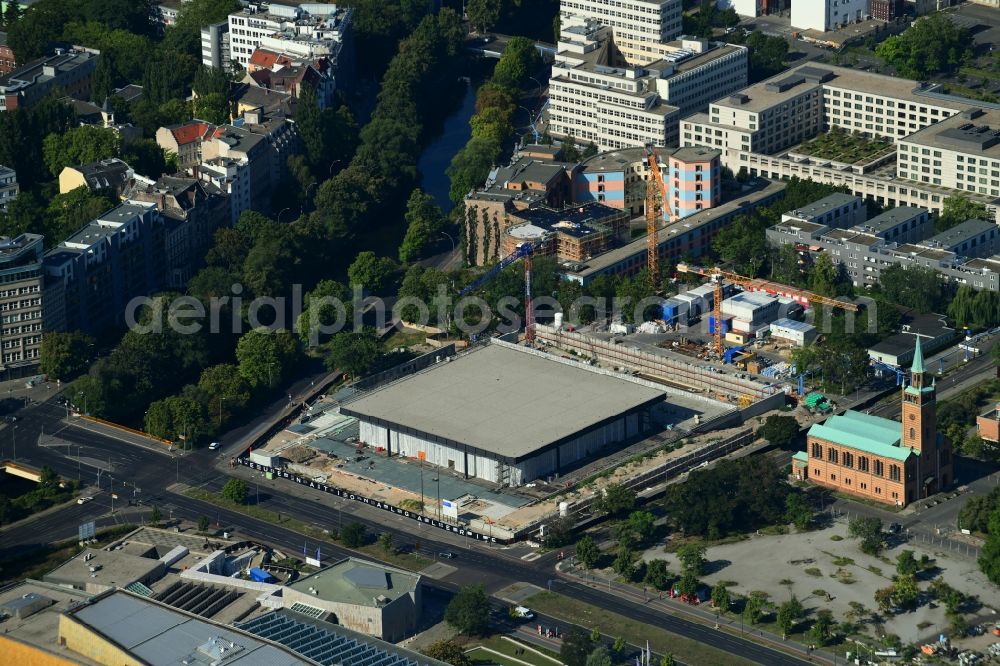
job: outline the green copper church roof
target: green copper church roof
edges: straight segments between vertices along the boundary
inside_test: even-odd
[[[911,454],[920,453],[900,445],[902,434],[902,425],[896,421],[853,411],[847,411],[843,415],[833,416],[823,423],[813,425],[808,432],[809,436],[876,455],[901,461],[905,461]]]
[[[924,373],[924,363],[921,343],[919,334],[917,335],[913,361],[911,369],[913,373]]]

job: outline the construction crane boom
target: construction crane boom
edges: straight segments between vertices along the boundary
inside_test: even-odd
[[[458,296],[463,297],[494,279],[501,271],[523,258],[525,267],[525,340],[530,343],[534,340],[534,318],[531,277],[532,269],[532,258],[534,247],[532,243],[521,243],[513,252],[502,259],[496,264],[460,291]]]
[[[840,308],[854,313],[859,309],[856,304],[827,297],[771,281],[743,276],[717,267],[705,268],[681,263],[676,266],[679,273],[697,274],[710,279],[714,284],[713,299],[714,328],[713,334],[716,351],[720,357],[724,354],[721,301],[722,301],[722,282],[728,281],[748,291],[761,291],[778,294],[802,300],[811,305],[816,304]]]
[[[659,290],[659,260],[657,230],[661,210],[667,211],[668,217],[672,217],[665,184],[659,166],[657,154],[652,146],[647,146],[646,153],[649,170],[647,178],[645,208],[647,231],[647,270],[651,284],[654,290]]]

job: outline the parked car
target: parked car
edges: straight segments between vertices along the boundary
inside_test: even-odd
[[[438,557],[445,559],[453,559],[457,557],[456,553],[449,551],[443,551],[438,553]]]
[[[77,500],[77,504],[81,505],[89,502],[93,500],[95,498],[91,496],[87,496],[85,497],[79,497]]]
[[[209,446],[209,450],[218,450],[220,446],[220,442],[211,442]]]

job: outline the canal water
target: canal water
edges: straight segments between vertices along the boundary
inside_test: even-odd
[[[471,137],[471,129],[469,121],[475,110],[475,94],[477,85],[474,81],[466,86],[465,93],[460,107],[445,120],[442,132],[424,151],[417,165],[422,178],[422,189],[431,195],[446,214],[453,208],[449,195],[450,181],[445,172],[452,159],[465,145]]]

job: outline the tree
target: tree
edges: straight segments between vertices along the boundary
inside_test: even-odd
[[[834,624],[831,612],[826,609],[822,609],[817,612],[816,618],[809,632],[810,638],[817,644],[824,647],[832,639]]]
[[[246,500],[248,493],[247,483],[241,479],[231,478],[224,485],[220,493],[223,498],[237,504],[243,504]]]
[[[903,576],[911,576],[917,573],[921,568],[919,563],[915,557],[913,550],[905,550],[897,556],[896,569],[898,575]]]
[[[968,29],[959,26],[946,15],[936,13],[916,21],[902,34],[892,36],[883,41],[875,50],[877,56],[897,70],[899,76],[911,79],[926,79],[931,75],[943,72],[955,72],[972,51],[971,46],[974,42]]]
[[[669,585],[671,575],[667,565],[667,561],[659,559],[647,561],[645,574],[643,582],[659,590],[666,590]]]
[[[765,439],[770,443],[782,447],[792,444],[796,440],[799,435],[801,427],[795,417],[783,415],[771,415],[766,418],[764,425],[757,432],[757,436]]]
[[[150,523],[155,526],[159,524],[162,519],[162,514],[158,506],[154,505],[152,508],[150,515]]]
[[[428,646],[424,651],[425,656],[456,666],[472,666],[472,661],[466,654],[461,646],[452,640],[442,640]]]
[[[905,266],[894,264],[882,271],[879,277],[879,288],[882,295],[889,301],[925,312],[936,311],[945,300],[940,275],[933,269],[920,266]]]
[[[203,515],[198,518],[198,532],[203,533],[207,532],[209,528],[210,522],[209,518]]]
[[[895,605],[893,600],[894,594],[894,590],[893,585],[876,590],[874,594],[874,599],[879,609],[883,614],[887,614],[891,612]]]
[[[692,569],[683,571],[677,584],[677,588],[680,593],[684,595],[692,596],[696,594],[700,585],[700,582],[696,573]]]
[[[567,666],[586,666],[588,658],[593,649],[593,644],[589,635],[581,628],[575,625],[567,632],[560,650],[560,661]]]
[[[673,657],[672,653],[667,653],[661,657],[660,661],[659,666],[675,666],[676,662],[674,657]]]
[[[111,209],[118,203],[109,192],[91,191],[87,186],[81,186],[67,192],[58,194],[50,201],[40,230],[51,242],[55,243],[67,238],[101,214]]]
[[[466,14],[470,23],[481,33],[485,33],[492,29],[499,22],[502,6],[501,0],[469,0],[466,6]]]
[[[716,609],[724,611],[728,609],[730,605],[730,593],[727,587],[721,584],[717,584],[712,588],[711,599],[712,604]]]
[[[218,125],[224,124],[229,122],[231,117],[231,112],[230,103],[225,93],[212,92],[200,95],[194,100],[193,115],[195,117],[213,124]]]
[[[759,591],[751,591],[745,601],[743,613],[744,617],[748,623],[753,624],[759,622],[768,606],[767,596],[766,593]]]
[[[413,190],[407,203],[407,210],[405,216],[407,224],[407,230],[399,250],[399,260],[405,264],[421,258],[435,236],[440,233],[445,223],[445,217],[432,196],[418,188]]]
[[[384,532],[378,536],[378,545],[385,555],[389,555],[395,552],[392,533],[388,532]]]
[[[862,552],[871,555],[877,555],[882,549],[884,545],[884,535],[882,529],[882,521],[874,517],[860,517],[852,519],[849,523],[848,533],[850,537],[860,539],[859,546]]]
[[[635,552],[629,546],[622,544],[619,549],[615,559],[612,565],[614,571],[627,581],[630,581],[635,574],[635,568],[637,556]]]
[[[357,332],[342,331],[333,336],[327,344],[327,355],[325,361],[327,368],[339,370],[348,376],[354,378],[361,377],[377,363],[383,352],[381,343],[376,336],[373,330],[367,328]]]
[[[87,125],[83,125],[71,129],[61,134],[49,134],[43,141],[44,162],[52,175],[57,177],[64,167],[93,162],[120,155],[121,142],[117,133],[112,129]]]
[[[777,623],[783,635],[789,634],[804,614],[804,610],[800,601],[793,594],[789,600],[783,603],[779,606],[777,614]]]
[[[372,251],[365,251],[358,254],[355,260],[348,269],[348,274],[351,286],[361,287],[365,292],[381,296],[389,291],[393,284],[397,270],[396,264],[388,257],[377,257]]]
[[[544,543],[545,547],[550,548],[559,548],[571,543],[574,528],[576,523],[575,519],[569,516],[555,518],[545,526]]]
[[[613,661],[608,651],[603,645],[599,645],[589,654],[585,662],[585,666],[613,666]]]
[[[449,197],[453,203],[457,205],[462,203],[466,195],[481,185],[500,156],[503,147],[495,138],[473,137],[453,158],[445,172],[450,180]]]
[[[914,574],[907,574],[905,575],[898,575],[895,579],[892,586],[893,592],[893,600],[898,607],[905,609],[912,609],[915,605],[919,597],[919,590]]]
[[[365,544],[367,540],[367,533],[366,528],[363,524],[356,522],[352,522],[341,529],[341,538],[344,545],[349,548],[359,548]]]
[[[768,250],[765,234],[766,228],[771,225],[770,221],[758,212],[736,217],[731,224],[721,229],[712,242],[712,247],[726,263],[732,264],[737,272],[754,278],[762,267]]]
[[[689,571],[693,572],[697,575],[704,575],[707,562],[705,546],[694,543],[686,543],[679,548],[676,554],[681,564],[684,571]]]
[[[236,347],[239,374],[253,387],[273,387],[293,366],[300,358],[298,339],[290,331],[284,330],[271,332],[266,329],[255,329],[244,334],[239,340]]]
[[[635,507],[636,492],[619,483],[611,483],[604,488],[603,492],[595,502],[594,509],[612,516],[626,513],[631,511]]]
[[[489,628],[490,620],[490,609],[489,600],[482,584],[463,586],[449,603],[445,611],[445,619],[447,623],[456,629],[462,634],[471,635],[484,635]]]
[[[628,528],[635,536],[640,543],[645,543],[653,536],[655,529],[655,518],[652,513],[645,511],[635,511],[630,514],[626,524]]]
[[[789,494],[786,498],[786,511],[785,516],[786,520],[793,523],[800,530],[807,530],[813,519],[813,511],[802,493],[795,492]]]
[[[535,73],[541,65],[541,59],[533,40],[522,36],[510,38],[501,57],[494,70],[492,80],[505,87],[516,90],[522,86],[531,74]]]
[[[600,558],[601,554],[600,550],[593,538],[589,535],[584,535],[576,545],[576,558],[581,563],[584,568],[591,569],[596,565]]]
[[[65,380],[85,372],[90,363],[94,339],[77,331],[71,332],[51,332],[43,334],[39,356],[40,362],[40,370],[51,379]]]
[[[834,264],[830,255],[826,253],[821,253],[815,260],[812,268],[810,272],[810,290],[821,295],[831,297],[837,295],[837,286],[840,279],[840,273],[837,265]]]
[[[940,233],[965,221],[973,219],[989,220],[993,218],[988,212],[984,203],[970,200],[967,195],[959,194],[944,198],[942,210],[935,221],[934,225],[936,233]]]

